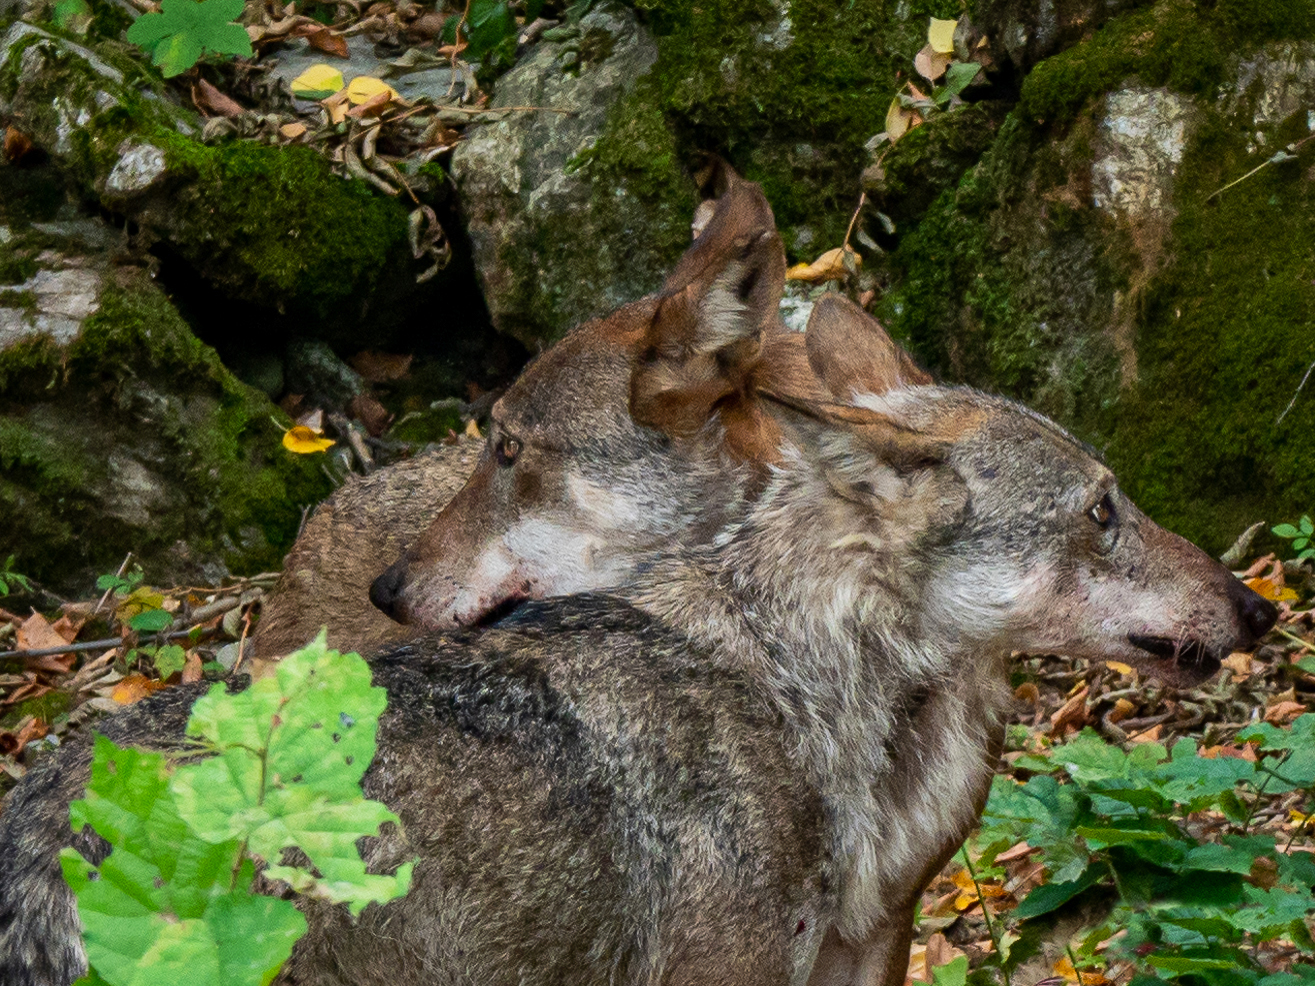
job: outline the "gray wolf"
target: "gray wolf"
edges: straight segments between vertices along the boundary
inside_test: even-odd
[[[1002,738],[1010,655],[1021,650],[1127,662],[1176,686],[1199,682],[1273,625],[1275,610],[1209,557],[1142,516],[1099,461],[1055,424],[1014,403],[966,389],[901,383],[897,354],[876,362],[837,358],[837,341],[863,339],[862,315],[839,300],[820,304],[806,341],[810,364],[831,395],[823,401],[775,388],[781,455],[754,502],[710,539],[654,558],[628,588],[532,603],[487,630],[422,638],[375,659],[375,678],[391,695],[365,792],[390,804],[404,824],[364,843],[370,865],[385,870],[419,853],[412,893],[351,923],[342,911],[307,903],[311,929],[280,978],[281,983],[806,984],[885,982],[904,966],[911,901],[926,874],[976,819]],[[86,778],[87,747],[71,745],[23,781],[0,824],[0,973],[13,986],[69,982],[80,970],[75,914],[54,862],[66,808]],[[162,745],[180,736],[193,693],[176,688],[138,705],[106,726],[113,739]],[[738,331],[721,313],[715,328],[727,334]],[[657,386],[639,395],[661,405]]]
[[[801,337],[785,331],[776,318],[786,263],[773,216],[759,188],[722,168],[715,181],[719,196],[700,210],[705,225],[658,293],[579,327],[532,363],[494,406],[489,444],[477,464],[463,446],[390,468],[342,489],[316,511],[288,557],[283,577],[267,601],[253,642],[259,657],[274,657],[304,644],[327,624],[330,646],[367,652],[415,633],[384,616],[446,628],[482,622],[522,600],[615,585],[628,580],[643,557],[659,547],[697,540],[720,528],[778,455],[779,433],[755,393],[766,384],[806,392],[812,379]],[[720,471],[739,475],[741,484],[718,500],[707,499],[707,483]],[[710,329],[723,309],[748,329],[723,337]],[[410,600],[421,592],[426,603],[415,611]]]

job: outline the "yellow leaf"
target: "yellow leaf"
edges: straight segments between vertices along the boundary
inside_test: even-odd
[[[299,122],[292,122],[279,127],[281,135],[288,139],[294,139],[303,135],[307,132],[306,126]]]
[[[148,679],[144,676],[139,674],[134,674],[126,677],[116,684],[111,693],[111,698],[117,703],[126,705],[135,703],[155,692],[169,687],[165,682]]]
[[[286,431],[282,440],[283,446],[293,452],[300,454],[322,452],[336,444],[333,440],[322,438],[309,428],[304,426],[294,426]]]
[[[943,54],[951,54],[954,49],[954,33],[957,26],[957,20],[946,20],[931,18],[928,33],[928,42],[934,51]]]
[[[1282,569],[1278,568],[1271,576],[1261,576],[1245,580],[1246,585],[1263,597],[1272,601],[1289,601],[1299,599],[1298,594],[1293,590],[1285,586]]]
[[[392,100],[396,100],[400,98],[398,93],[385,82],[377,78],[366,76],[358,76],[347,85],[347,96],[352,105],[358,105],[366,102],[382,92],[387,92]]]
[[[1115,671],[1121,675],[1128,676],[1133,674],[1133,668],[1125,663],[1111,660],[1105,662],[1107,668]]]
[[[482,436],[477,422],[473,417],[467,424],[464,430],[464,436],[477,440],[482,440]]]
[[[847,251],[854,266],[861,264],[861,259],[853,248],[845,247],[827,251],[810,264],[799,264],[787,270],[786,279],[807,281],[813,283],[842,279],[848,274],[845,266],[845,252]]]
[[[344,84],[341,72],[329,65],[321,63],[312,66],[291,82],[291,89],[294,95],[307,100],[321,100],[341,90]]]
[[[897,96],[890,105],[885,122],[887,134],[892,142],[897,140],[909,129],[911,113],[903,107]]]

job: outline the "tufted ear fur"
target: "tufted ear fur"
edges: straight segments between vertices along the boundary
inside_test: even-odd
[[[634,420],[676,437],[692,435],[704,426],[720,403],[749,391],[753,370],[761,362],[766,334],[780,332],[777,310],[784,282],[785,259],[771,210],[760,188],[735,176],[727,168],[726,187],[704,229],[670,274],[658,298],[658,308],[641,345],[639,362],[632,376],[630,406]]]
[[[908,386],[931,383],[933,378],[918,366],[904,349],[894,342],[877,321],[848,299],[837,293],[827,293],[816,302],[806,328],[806,343],[811,367],[837,401],[848,402],[858,393],[878,394]]]

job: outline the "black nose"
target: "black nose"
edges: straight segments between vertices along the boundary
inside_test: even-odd
[[[1272,628],[1277,619],[1278,611],[1276,606],[1238,580],[1230,588],[1230,593],[1236,605],[1239,619],[1256,641]]]
[[[404,561],[399,561],[374,580],[370,587],[369,596],[374,606],[398,622],[403,622],[398,610],[400,592],[405,578],[406,568]]]

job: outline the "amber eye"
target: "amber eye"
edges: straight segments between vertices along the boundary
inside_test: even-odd
[[[517,439],[507,436],[502,436],[495,445],[495,454],[499,465],[503,467],[511,466],[515,461],[521,449],[521,444]]]
[[[1111,497],[1107,494],[1094,506],[1088,511],[1088,515],[1099,527],[1108,528],[1114,519],[1114,511]]]

